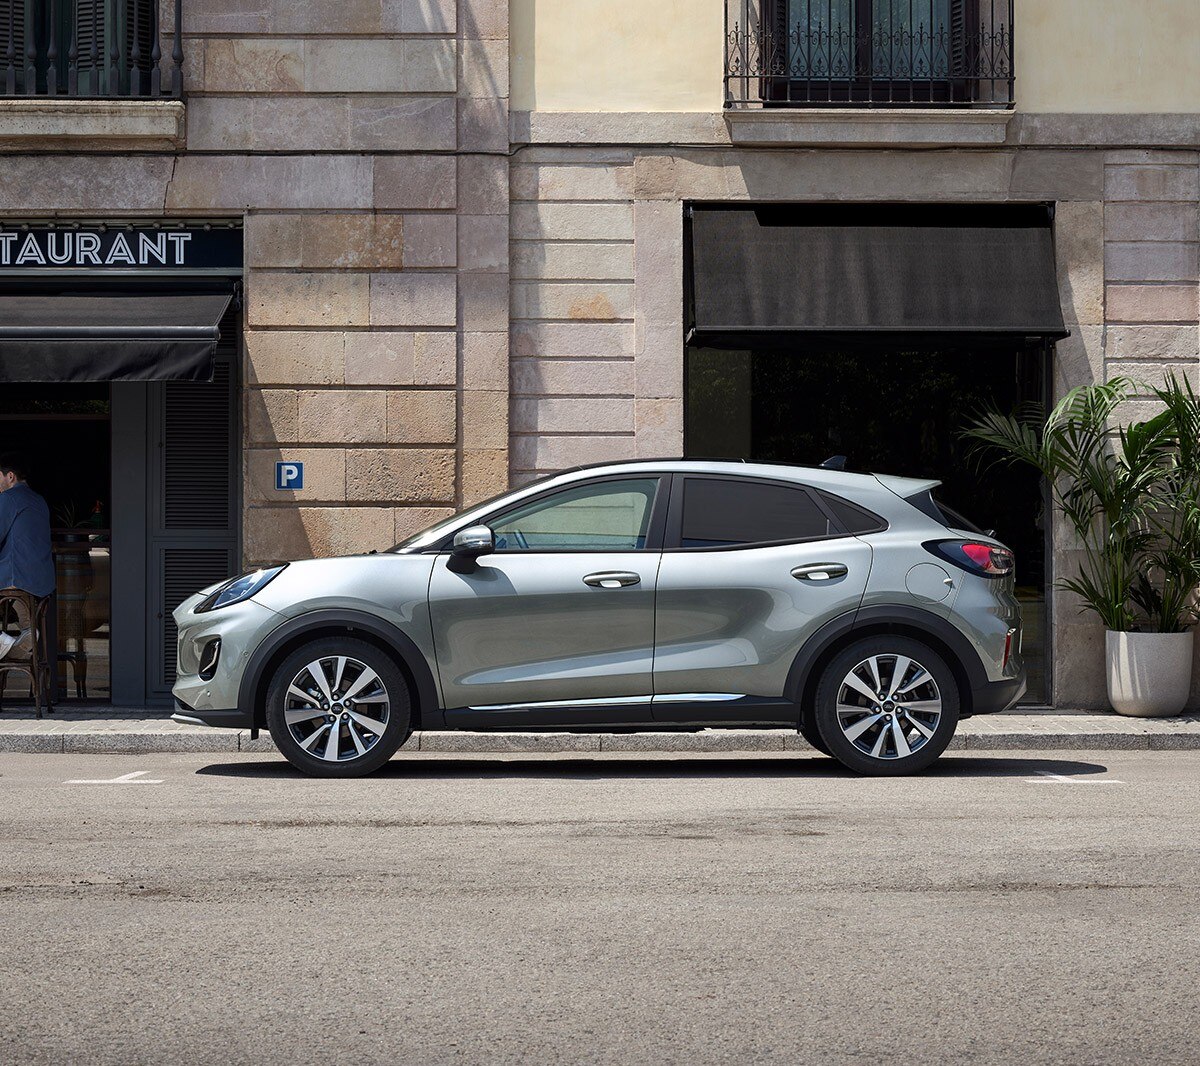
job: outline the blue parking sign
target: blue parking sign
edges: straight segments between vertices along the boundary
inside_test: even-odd
[[[287,461],[277,461],[275,465],[275,489],[280,490],[298,490],[303,488],[304,475],[303,470],[303,462]]]

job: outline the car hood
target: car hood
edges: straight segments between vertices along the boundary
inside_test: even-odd
[[[255,597],[256,601],[276,612],[288,616],[329,608],[364,608],[378,614],[403,609],[403,605],[426,601],[435,555],[379,553],[292,562]]]

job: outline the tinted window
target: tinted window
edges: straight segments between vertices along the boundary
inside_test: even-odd
[[[954,528],[969,532],[984,533],[981,529],[962,515],[935,499],[929,491],[925,491],[906,498],[906,501],[935,521],[949,528]]]
[[[683,547],[721,547],[733,545],[790,541],[828,536],[830,532],[828,520],[809,494],[803,489],[771,484],[730,480],[687,478],[684,487],[681,541]]]
[[[856,534],[880,531],[887,528],[887,523],[877,515],[845,500],[825,492],[820,492],[821,499],[847,533]]]
[[[635,550],[644,548],[658,479],[647,478],[622,480],[585,485],[563,491],[513,510],[491,521],[497,552],[549,550]]]

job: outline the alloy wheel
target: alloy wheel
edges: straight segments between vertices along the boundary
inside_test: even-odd
[[[284,719],[290,734],[303,751],[329,762],[349,762],[364,756],[378,743],[387,727],[390,708],[389,696],[381,678],[368,664],[349,656],[329,656],[315,659],[304,666],[290,682],[284,698]]]
[[[942,697],[932,674],[917,660],[901,654],[877,654],[864,659],[848,672],[839,686],[836,708],[838,724],[844,736],[858,751],[875,759],[890,760],[905,758],[919,751],[933,738],[942,716]]]

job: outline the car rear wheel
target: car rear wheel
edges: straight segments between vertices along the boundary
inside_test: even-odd
[[[410,735],[411,708],[409,689],[402,671],[386,653],[364,640],[337,637],[314,640],[291,653],[275,671],[268,689],[266,715],[268,728],[279,749],[295,767],[314,776],[339,777],[361,776],[381,768]]]
[[[848,768],[863,774],[887,776],[914,773],[932,764],[945,750],[957,727],[960,705],[959,685],[945,660],[928,646],[911,638],[885,635],[858,640],[834,657],[822,675],[817,688],[815,712],[817,730],[832,756]]]

